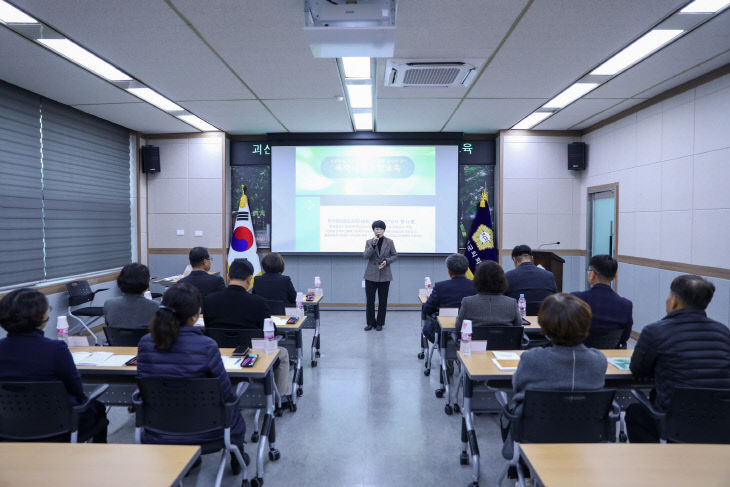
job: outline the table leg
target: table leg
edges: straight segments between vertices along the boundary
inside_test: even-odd
[[[303,333],[301,329],[296,333],[297,361],[295,372],[292,381],[291,392],[291,399],[295,411],[296,409],[296,397],[303,395],[303,372],[302,368],[303,360]]]
[[[274,428],[274,378],[272,369],[267,376],[264,382],[266,399],[266,410],[260,435],[257,454],[256,477],[259,485],[263,484],[263,479],[265,455],[265,449],[268,442],[269,445],[269,457],[273,460],[279,458],[279,452],[273,446],[274,439],[271,435]]]
[[[428,349],[428,342],[424,336],[422,332],[420,334],[419,332],[420,338],[420,346],[421,350],[419,354],[418,355],[418,359],[423,359],[428,356],[427,355]],[[419,329],[423,330],[425,320],[421,319],[421,328]],[[428,358],[427,358],[427,362],[426,363],[428,362]]]
[[[473,471],[472,474],[473,479],[472,486],[477,487],[479,478],[480,457],[476,435],[473,422],[473,416],[471,403],[473,386],[472,381],[466,376],[464,376],[464,405],[462,411],[462,448],[460,464],[468,464],[469,459],[466,452],[467,442],[470,448]]]
[[[311,354],[311,363],[312,367],[317,367],[317,358],[320,357],[320,312],[319,303],[312,305],[315,321],[315,330],[312,341]]]

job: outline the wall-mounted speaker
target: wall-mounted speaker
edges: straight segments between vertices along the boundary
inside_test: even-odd
[[[586,166],[586,144],[583,142],[575,142],[568,144],[568,170],[585,170]]]
[[[155,174],[160,172],[160,166],[159,147],[155,146],[147,145],[141,147],[141,162],[142,172],[145,173]]]

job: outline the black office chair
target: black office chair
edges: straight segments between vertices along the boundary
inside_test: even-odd
[[[524,335],[524,327],[520,326],[484,325],[486,326],[477,326],[473,327],[472,336],[472,340],[487,340],[487,350],[519,350],[525,347],[529,341]]]
[[[542,301],[529,301],[527,302],[526,303],[526,315],[529,316],[537,316],[539,312],[540,307],[542,303]]]
[[[105,326],[103,329],[107,342],[111,346],[127,346],[136,347],[143,336],[150,331],[146,328],[126,328]]]
[[[623,329],[613,329],[598,333],[591,333],[584,342],[584,345],[591,348],[600,349],[615,349],[619,348],[619,343],[623,333]]]
[[[204,330],[205,335],[213,339],[217,343],[219,348],[234,348],[238,346],[242,346],[251,347],[251,339],[264,339],[263,331],[258,329],[250,329],[230,327],[231,328],[212,328],[206,326]]]
[[[239,414],[238,409],[240,398],[248,387],[246,382],[239,383],[236,392],[236,399],[231,402],[225,402],[221,392],[220,384],[217,378],[190,378],[186,379],[158,378],[138,378],[138,389],[133,396],[136,414],[135,442],[141,444],[143,430],[168,435],[196,435],[223,430],[223,438],[201,444],[201,454],[207,454],[223,450],[218,467],[215,486],[220,487],[228,453],[232,454],[238,462],[231,461],[232,473],[237,476],[243,470],[242,487],[249,487],[245,457],[237,445],[231,442],[230,431],[232,414]]]
[[[106,426],[106,421],[97,425],[90,431],[85,433],[83,437],[79,438],[78,431],[80,416],[110,385],[104,384],[97,387],[83,404],[74,406],[70,403],[67,390],[61,381],[38,381],[34,382],[0,382],[0,441],[57,441],[74,443],[87,441]]]
[[[678,387],[673,390],[670,406],[665,413],[658,411],[644,393],[636,389],[632,389],[632,394],[645,407],[659,423],[660,429],[661,442],[690,443],[730,444],[730,389],[719,389]]]
[[[96,294],[100,292],[108,290],[108,288],[99,289],[93,292],[87,280],[82,280],[69,282],[66,286],[68,294],[68,307],[67,314],[80,326],[69,329],[69,334],[73,334],[78,333],[82,330],[86,330],[93,339],[96,345],[100,345],[98,339],[90,327],[104,316],[103,307],[93,306],[79,307],[86,303],[92,303]]]
[[[615,426],[619,416],[619,407],[613,402],[615,390],[602,389],[594,391],[561,391],[527,390],[519,412],[515,413],[509,409],[506,394],[502,391],[497,392],[497,397],[503,408],[503,414],[510,422],[511,439],[513,443],[512,458],[507,458],[508,462],[502,470],[496,484],[500,486],[510,467],[516,468],[520,486],[525,487],[524,474],[520,465],[520,443],[597,443],[614,441],[615,435]]]

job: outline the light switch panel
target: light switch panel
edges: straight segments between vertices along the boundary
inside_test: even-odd
[[[197,237],[202,237],[203,235],[203,231],[201,230],[195,230],[194,232],[194,236]]]
[[[176,235],[179,236],[184,236],[185,232],[184,229],[177,229],[176,231]]]

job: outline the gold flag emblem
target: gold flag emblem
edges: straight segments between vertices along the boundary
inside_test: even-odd
[[[479,225],[475,232],[472,236],[472,240],[480,251],[494,248],[493,234],[493,230],[483,224]]]

